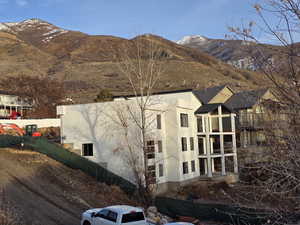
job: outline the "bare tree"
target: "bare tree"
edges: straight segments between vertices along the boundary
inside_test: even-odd
[[[152,106],[153,108],[159,101],[153,94],[159,85],[159,82],[164,72],[164,64],[168,58],[168,54],[159,46],[153,41],[149,35],[145,35],[136,38],[125,45],[116,53],[116,57],[120,73],[126,78],[130,85],[130,90],[134,104],[127,104],[126,107],[121,110],[119,109],[115,109],[121,129],[123,129],[123,135],[125,139],[126,147],[129,154],[127,158],[129,164],[135,172],[140,195],[147,205],[150,203],[154,181],[148,170],[148,160],[147,155],[151,149],[146,143],[151,140],[153,123],[154,119]],[[137,142],[133,143],[128,137],[133,135],[137,137]],[[137,156],[141,154],[142,166],[136,161],[141,159]],[[129,124],[133,124],[136,129],[129,129]],[[138,152],[133,151],[137,148]]]
[[[251,56],[253,61],[258,69],[263,72],[273,88],[273,92],[277,100],[271,103],[269,102],[262,103],[265,110],[266,116],[264,132],[268,146],[264,153],[264,163],[259,164],[256,169],[252,168],[248,168],[250,178],[248,183],[240,193],[244,200],[247,195],[247,204],[254,204],[261,207],[267,207],[273,210],[273,224],[282,224],[290,221],[294,219],[294,215],[298,212],[300,205],[299,196],[300,186],[300,75],[299,42],[300,22],[300,0],[260,0],[253,6],[261,21],[249,22],[249,24],[240,28],[229,28],[236,37],[244,39],[252,50]],[[259,32],[264,34],[263,40],[268,39],[280,46],[275,47],[263,45],[258,37]],[[265,51],[272,47],[272,53]]]

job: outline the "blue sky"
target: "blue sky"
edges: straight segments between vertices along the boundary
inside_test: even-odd
[[[256,17],[255,13],[251,6],[255,2],[250,0],[0,0],[0,21],[5,22],[11,22],[20,21],[31,18],[39,18],[45,20],[63,28],[74,30],[78,30],[89,34],[110,35],[118,36],[128,38],[144,33],[153,33],[164,37],[171,40],[177,40],[186,35],[200,34],[212,38],[224,38],[224,34],[228,34],[227,26],[233,26],[241,25],[242,21],[247,21]]]

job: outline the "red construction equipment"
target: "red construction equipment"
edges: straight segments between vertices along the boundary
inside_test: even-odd
[[[18,126],[18,125],[11,123],[4,123],[0,124],[0,135],[5,134],[21,136],[25,135],[25,131]]]

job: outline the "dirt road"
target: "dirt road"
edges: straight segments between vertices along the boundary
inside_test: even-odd
[[[8,203],[13,206],[13,211],[12,215],[18,217],[20,221],[27,225],[75,225],[80,223],[80,216],[83,211],[92,207],[101,207],[114,204],[129,204],[136,205],[137,203],[127,197],[119,188],[114,186],[110,187],[104,184],[98,183],[92,178],[80,171],[71,169],[41,154],[29,151],[23,151],[8,149],[0,149],[0,187],[3,191],[0,199],[2,206]]]

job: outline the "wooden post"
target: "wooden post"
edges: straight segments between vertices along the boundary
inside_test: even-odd
[[[236,141],[235,126],[235,115],[233,114],[231,114],[231,118],[232,132],[233,132],[232,137],[233,146],[234,160],[234,173],[238,173],[238,165],[237,152]]]
[[[222,119],[222,107],[221,109],[222,105],[218,106],[218,118],[219,126],[219,130],[221,134],[220,135],[220,142],[221,158],[221,173],[224,177],[226,174],[225,162],[224,143],[223,126],[222,121],[223,117]]]
[[[206,138],[206,147],[207,163],[207,175],[208,177],[212,177],[212,171],[211,154],[211,149],[210,132],[210,127],[209,125],[211,121],[209,119],[209,115],[208,113],[205,117],[205,122],[206,130],[205,128]]]

